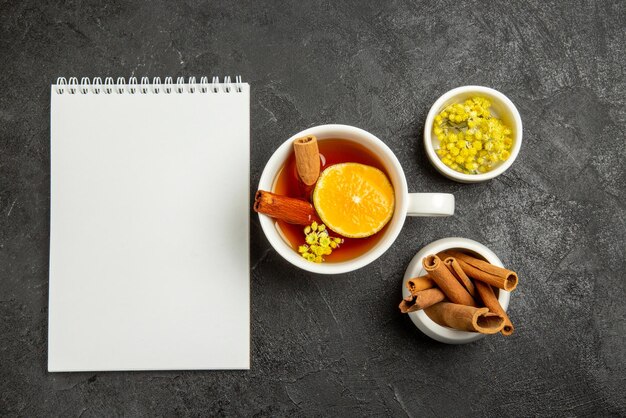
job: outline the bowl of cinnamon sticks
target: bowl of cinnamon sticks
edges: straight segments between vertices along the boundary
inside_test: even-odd
[[[450,344],[462,344],[472,342],[491,334],[511,335],[514,331],[514,327],[507,313],[511,293],[517,286],[518,278],[516,273],[504,267],[499,258],[488,248],[478,242],[469,239],[453,237],[441,239],[425,246],[414,256],[405,273],[402,288],[402,300],[399,306],[401,312],[408,314],[414,324],[425,334],[438,341]]]

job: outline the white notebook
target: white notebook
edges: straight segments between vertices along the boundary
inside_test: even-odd
[[[249,248],[249,84],[203,78],[198,82],[194,79],[137,80],[59,79],[51,88],[51,196],[48,371],[62,371],[221,369],[248,369],[250,363]]]

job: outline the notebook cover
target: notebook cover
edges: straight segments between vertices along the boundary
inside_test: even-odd
[[[50,247],[48,371],[212,369],[246,369],[250,366],[249,304],[249,85],[241,84],[241,91],[201,91],[126,93],[59,92],[59,85],[51,88],[51,225]]]

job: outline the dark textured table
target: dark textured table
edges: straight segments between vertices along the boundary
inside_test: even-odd
[[[184,2],[70,2],[66,5],[28,0],[0,3],[0,415],[34,416],[197,415],[315,416],[626,415],[626,309],[625,260],[626,2],[406,2],[226,2],[219,4]],[[239,75],[251,84],[251,193],[255,188],[263,167],[275,148],[293,133],[324,122],[358,125],[383,139],[397,155],[406,172],[410,191],[454,192],[458,209],[454,218],[409,218],[395,245],[375,263],[353,273],[331,277],[310,275],[291,266],[271,248],[251,213],[252,370],[228,371],[51,374],[46,372],[49,214],[49,88],[57,76],[186,76]],[[520,283],[511,300],[509,312],[518,329],[510,338],[495,335],[463,347],[436,343],[419,332],[397,309],[403,272],[415,252],[429,242],[447,236],[461,236],[483,242],[519,273]],[[506,93],[520,109],[524,124],[524,142],[518,159],[504,175],[483,184],[463,185],[444,179],[428,163],[420,140],[426,113],[435,99],[450,88],[469,84],[487,85]]]

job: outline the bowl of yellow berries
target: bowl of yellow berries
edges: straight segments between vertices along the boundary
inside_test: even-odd
[[[424,130],[424,142],[427,154],[431,162],[440,173],[453,180],[465,183],[474,183],[491,179],[501,174],[509,168],[516,158],[521,147],[522,137],[522,123],[520,115],[514,104],[503,94],[491,88],[480,86],[462,86],[449,91],[440,97],[432,106],[427,117]]]

